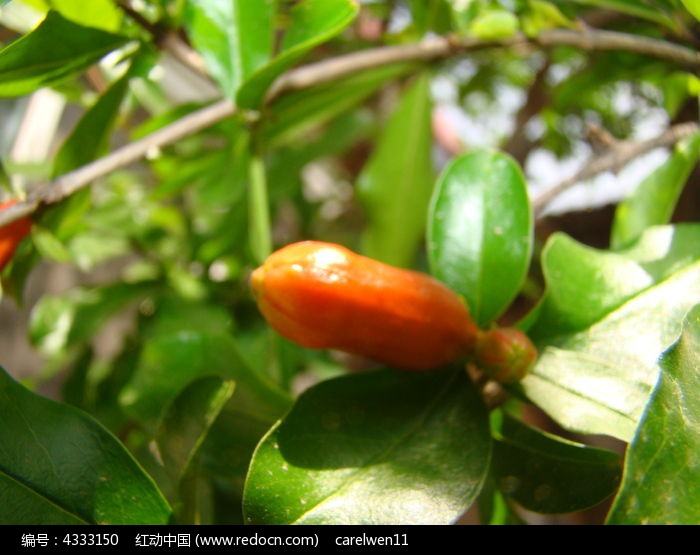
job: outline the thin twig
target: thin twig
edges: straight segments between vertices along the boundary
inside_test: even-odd
[[[536,143],[527,138],[526,125],[535,115],[539,114],[550,101],[547,85],[547,79],[551,65],[551,61],[548,57],[537,72],[534,79],[528,90],[526,100],[516,114],[515,121],[514,131],[505,145],[502,146],[503,150],[513,156],[521,166]]]
[[[606,152],[594,158],[584,166],[581,170],[571,177],[564,180],[538,196],[532,203],[535,216],[539,217],[552,200],[576,184],[606,171],[618,171],[633,159],[654,149],[672,146],[682,139],[700,131],[700,125],[693,122],[687,122],[671,127],[658,137],[643,141],[623,141],[617,142]]]
[[[356,52],[295,69],[280,76],[270,89],[266,100],[271,101],[283,94],[331,82],[363,70],[401,62],[434,60],[465,52],[494,47],[506,47],[536,45],[547,47],[560,46],[572,46],[589,51],[619,50],[639,53],[690,67],[700,67],[700,53],[685,47],[655,39],[611,31],[584,30],[554,30],[541,33],[537,38],[531,39],[521,34],[495,41],[484,41],[472,38],[434,37],[412,44],[379,47]]]
[[[31,214],[42,205],[55,203],[70,195],[99,178],[117,169],[135,162],[147,155],[149,151],[172,143],[191,134],[206,128],[234,114],[236,109],[229,100],[222,100],[194,112],[138,140],[128,144],[103,157],[59,177],[36,191],[24,202],[16,204],[0,212],[0,227],[20,218]]]
[[[161,41],[162,46],[176,58],[180,62],[201,76],[211,80],[211,78],[207,71],[204,61],[198,53],[188,45],[174,32],[168,32]]]
[[[273,83],[266,97],[266,102],[271,102],[284,94],[335,81],[358,72],[397,63],[425,61],[443,58],[455,53],[477,48],[484,48],[495,45],[499,46],[503,43],[491,42],[487,43],[473,39],[454,41],[445,37],[431,37],[417,43],[393,46],[383,46],[355,52],[298,68],[283,74]]]
[[[662,59],[691,68],[700,67],[700,52],[692,49],[662,40],[624,33],[586,28],[582,30],[552,30],[540,34],[534,41],[543,46],[571,46],[590,51],[608,51],[612,50],[632,52],[655,58]]]
[[[533,39],[518,35],[497,41],[480,41],[476,39],[456,39],[452,37],[430,38],[416,44],[382,47],[353,53],[288,71],[278,78],[269,91],[266,101],[270,102],[282,95],[293,91],[326,83],[368,69],[401,62],[433,60],[472,50],[496,47],[531,46],[573,46],[586,50],[623,50],[660,58],[692,68],[700,67],[700,53],[681,46],[649,38],[607,31],[585,30],[580,31],[568,30],[548,31]],[[234,114],[237,110],[229,100],[222,100],[192,113],[140,140],[120,148],[108,155],[60,177],[39,189],[24,202],[16,204],[0,212],[0,227],[22,217],[30,215],[43,205],[57,202],[76,191],[88,185],[94,180],[144,157],[150,150],[170,144]]]

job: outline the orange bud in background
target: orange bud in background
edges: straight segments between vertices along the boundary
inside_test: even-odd
[[[524,378],[534,365],[537,357],[537,351],[529,338],[521,331],[515,328],[500,328],[483,332],[476,343],[475,356],[478,366],[492,379],[506,383],[514,383]]]
[[[0,228],[0,271],[4,268],[11,259],[21,241],[30,233],[32,222],[27,216]],[[16,199],[0,203],[0,211],[17,203]]]
[[[469,353],[473,350],[479,331],[462,299],[445,285],[427,275],[390,266],[355,253],[341,246],[329,243],[307,241],[287,246],[274,253],[252,274],[251,283],[260,310],[270,325],[283,336],[306,347],[335,349],[363,356],[393,367],[409,370],[427,370],[445,364]]]

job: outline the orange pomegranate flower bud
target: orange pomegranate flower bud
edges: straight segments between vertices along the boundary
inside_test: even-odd
[[[31,232],[31,221],[27,216],[0,228],[0,271],[5,267],[12,257],[21,241]],[[16,199],[0,203],[0,211],[16,203]]]
[[[475,351],[475,356],[479,367],[493,379],[505,383],[514,383],[524,378],[534,365],[537,357],[537,351],[529,338],[522,332],[515,328],[500,328],[484,332],[477,341]]]
[[[393,267],[355,253],[341,246],[322,242],[307,241],[290,245],[274,253],[252,274],[251,283],[260,310],[270,325],[283,336],[306,347],[335,349],[363,356],[393,367],[409,370],[427,370],[449,362],[473,351],[479,331],[462,299],[442,283],[425,274]]]

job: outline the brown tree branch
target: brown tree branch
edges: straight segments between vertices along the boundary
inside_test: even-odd
[[[550,101],[547,84],[547,77],[551,63],[548,58],[539,70],[538,70],[532,83],[529,88],[526,100],[516,114],[514,131],[502,149],[515,158],[521,166],[525,161],[528,155],[534,146],[534,143],[527,138],[526,129],[526,125],[535,115],[539,114]]]
[[[691,68],[700,67],[700,53],[684,47],[658,40],[615,32],[584,29],[547,31],[533,39],[519,35],[496,41],[481,41],[477,39],[457,39],[450,37],[429,38],[419,43],[364,50],[288,71],[273,84],[266,98],[266,103],[290,92],[330,82],[364,70],[399,62],[434,60],[473,50],[496,47],[548,47],[566,45],[588,50],[623,50],[659,58]],[[55,179],[32,194],[27,201],[16,204],[0,212],[0,227],[35,212],[41,205],[55,203],[76,191],[87,186],[94,180],[142,158],[152,149],[167,145],[233,115],[237,110],[231,101],[223,100],[196,111],[142,139],[124,146],[106,156]]]
[[[576,184],[606,171],[617,171],[635,158],[657,148],[672,146],[682,139],[700,131],[700,125],[693,122],[688,122],[675,125],[671,127],[658,137],[643,141],[623,141],[617,142],[606,152],[590,160],[580,171],[547,190],[536,198],[532,204],[535,216],[539,218],[552,200]]]
[[[83,188],[95,180],[115,170],[135,162],[144,157],[149,151],[172,143],[193,133],[206,128],[234,114],[236,109],[229,100],[221,100],[194,112],[138,140],[128,144],[103,157],[59,177],[37,190],[24,202],[16,204],[0,212],[0,227],[25,216],[30,215],[42,205],[55,203]]]
[[[660,40],[617,32],[592,30],[585,28],[581,30],[553,30],[542,33],[532,40],[521,34],[495,41],[484,41],[472,38],[434,37],[412,44],[379,47],[360,51],[295,69],[280,76],[267,93],[267,102],[272,101],[282,94],[334,81],[363,70],[395,63],[440,59],[464,52],[496,47],[531,46],[572,46],[589,51],[600,51],[619,50],[637,53],[665,60],[692,68],[700,67],[700,52]]]

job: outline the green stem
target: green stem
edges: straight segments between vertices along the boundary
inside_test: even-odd
[[[254,154],[251,159],[249,169],[250,184],[249,193],[249,238],[251,251],[256,262],[261,263],[268,257],[271,252],[272,245],[267,187],[264,164],[259,154]]]

